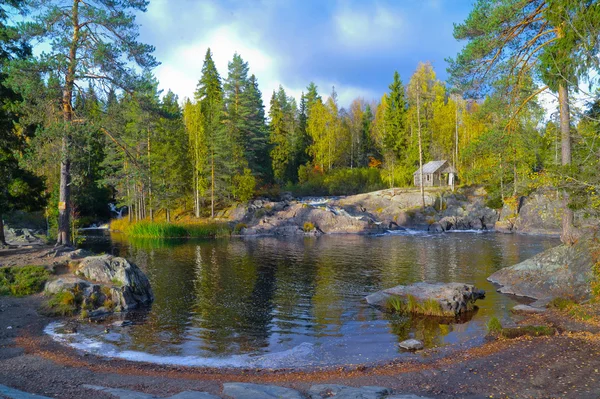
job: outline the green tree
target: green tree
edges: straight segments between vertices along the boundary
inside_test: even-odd
[[[569,107],[569,92],[577,89],[579,80],[586,77],[591,69],[598,69],[597,57],[599,50],[598,41],[600,37],[600,3],[593,1],[545,0],[478,0],[465,22],[455,26],[454,35],[458,40],[468,40],[467,44],[455,60],[450,60],[450,71],[454,85],[465,89],[473,95],[484,93],[489,86],[501,76],[513,76],[515,79],[505,79],[508,91],[513,98],[517,97],[523,80],[533,73],[534,81],[543,83],[523,104],[548,88],[558,94],[559,101],[562,165],[567,169],[571,162],[571,117]],[[572,243],[576,237],[573,231],[573,214],[568,205],[568,199],[566,194],[562,238],[564,243]],[[515,107],[515,114],[521,111],[522,107]]]
[[[145,10],[148,1],[132,0],[124,0],[116,2],[112,0],[99,0],[92,2],[74,0],[67,6],[48,0],[28,0],[26,4],[29,10],[35,11],[31,20],[20,25],[21,31],[26,39],[48,43],[48,50],[41,53],[39,57],[14,64],[12,70],[20,71],[35,71],[44,75],[55,74],[60,85],[62,105],[62,136],[58,236],[57,245],[70,245],[70,209],[71,195],[70,190],[71,176],[72,146],[71,137],[74,127],[73,101],[76,87],[81,87],[82,82],[87,82],[93,85],[111,84],[130,91],[137,82],[136,74],[131,62],[143,68],[152,68],[158,64],[152,56],[153,47],[136,42],[138,26],[135,21],[135,12]]]
[[[221,84],[221,80],[213,60],[211,52],[209,48],[206,53],[201,76],[194,96],[199,103],[204,123],[204,133],[208,149],[208,153],[210,173],[210,179],[211,217],[214,217],[217,197],[224,193],[227,187],[231,169],[232,153],[231,149],[227,144],[226,135],[222,126],[223,106],[223,92]]]

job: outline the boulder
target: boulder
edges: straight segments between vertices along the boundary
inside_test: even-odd
[[[57,279],[46,282],[45,287],[45,291],[51,294],[55,294],[62,291],[67,291],[76,290],[83,291],[90,286],[89,282],[79,278],[75,276],[67,276],[63,277],[60,277]]]
[[[223,386],[223,394],[234,399],[303,399],[303,396],[298,391],[288,388],[270,385],[263,385],[247,383],[225,383]]]
[[[547,250],[533,257],[513,266],[502,269],[491,275],[487,280],[502,286],[498,291],[502,293],[517,295],[547,301],[557,297],[566,298],[578,301],[583,301],[589,299],[591,294],[591,286],[590,282],[595,281],[597,277],[593,273],[594,266],[600,260],[596,258],[600,255],[600,234],[597,228],[581,238],[573,246],[561,245]]]
[[[436,222],[434,223],[432,223],[428,228],[428,232],[436,233],[440,233],[445,231],[444,227],[440,223]]]
[[[422,342],[418,340],[414,339],[410,339],[403,341],[398,344],[400,348],[407,350],[412,351],[420,350],[424,348],[424,346]]]
[[[547,310],[546,309],[541,307],[536,307],[528,305],[521,304],[513,307],[511,310],[514,313],[532,313],[536,314],[539,313],[543,313]]]
[[[309,398],[314,399],[324,399],[328,398],[347,399],[379,399],[387,397],[391,393],[390,389],[383,387],[375,386],[353,387],[335,384],[320,384],[316,385],[313,385],[308,391]]]
[[[390,305],[395,298],[399,298],[401,302],[397,305],[408,312],[436,316],[454,316],[466,313],[474,309],[474,304],[476,300],[481,299],[485,297],[485,291],[477,289],[473,285],[460,283],[426,283],[422,282],[406,286],[401,285],[371,294],[365,298],[366,302],[371,305],[386,310],[399,310]],[[430,308],[432,303],[438,303],[439,309]],[[412,302],[416,302],[417,306],[413,306]]]
[[[133,309],[143,305],[150,304],[154,298],[150,283],[146,275],[134,264],[127,261],[126,259],[109,255],[103,255],[84,258],[77,268],[77,274],[84,277],[89,280],[111,286],[112,302],[119,308],[125,310]]]

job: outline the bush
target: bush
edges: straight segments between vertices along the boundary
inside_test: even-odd
[[[311,232],[315,230],[315,225],[313,223],[309,222],[305,222],[303,226],[303,231],[306,232]]]
[[[499,334],[501,333],[503,328],[501,322],[495,317],[493,317],[488,321],[487,326],[488,333],[493,334]]]
[[[66,290],[67,291],[62,291],[55,294],[49,299],[47,303],[47,307],[48,313],[53,315],[64,316],[71,316],[77,311],[78,305],[78,299],[76,294],[70,291]]]
[[[298,196],[317,195],[350,195],[379,190],[386,187],[382,179],[380,170],[372,168],[354,168],[334,169],[324,173],[309,166],[311,165],[301,165],[298,172],[299,178],[299,183],[288,187],[289,191]]]
[[[0,295],[13,295],[18,297],[35,294],[42,291],[45,283],[47,281],[50,274],[43,266],[26,266],[20,267],[4,268],[0,269]]]

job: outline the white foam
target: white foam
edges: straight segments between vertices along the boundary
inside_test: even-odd
[[[144,352],[128,350],[120,350],[113,345],[78,334],[64,334],[56,331],[64,324],[59,322],[54,322],[45,327],[44,332],[49,335],[56,341],[82,351],[101,356],[139,362],[146,362],[164,365],[171,365],[201,367],[232,368],[279,368],[305,365],[309,365],[316,355],[313,344],[306,342],[288,350],[260,355],[234,355],[226,357],[178,356],[157,355]]]

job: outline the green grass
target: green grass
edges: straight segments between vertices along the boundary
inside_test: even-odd
[[[48,279],[50,274],[43,266],[24,266],[22,267],[18,267],[4,268],[0,269],[0,295],[11,295],[19,297],[35,294],[42,291],[45,283]]]
[[[439,302],[434,299],[428,299],[422,302],[421,303],[418,299],[411,295],[407,295],[405,300],[398,296],[391,296],[387,301],[386,306],[389,311],[397,313],[410,313],[428,316],[445,317],[453,317],[455,316],[454,312],[444,311]]]
[[[206,238],[225,237],[230,235],[230,229],[227,224],[221,223],[183,224],[177,224],[161,222],[150,222],[145,221],[136,223],[130,225],[124,233],[130,236],[142,238],[184,238],[188,237],[201,238]]]
[[[525,326],[509,328],[502,328],[501,335],[505,338],[512,339],[523,336],[539,337],[540,336],[550,336],[555,335],[556,331],[553,327],[545,326],[534,326]]]
[[[548,305],[549,308],[552,308],[557,309],[562,311],[567,310],[571,308],[577,304],[572,300],[558,297],[559,298],[554,298]]]
[[[61,316],[71,316],[77,312],[79,301],[78,295],[70,291],[62,291],[55,294],[47,301],[46,308],[46,313],[50,315]]]
[[[493,317],[488,321],[487,325],[487,329],[488,333],[493,334],[499,334],[501,333],[503,328],[501,323],[498,318],[494,317]]]

